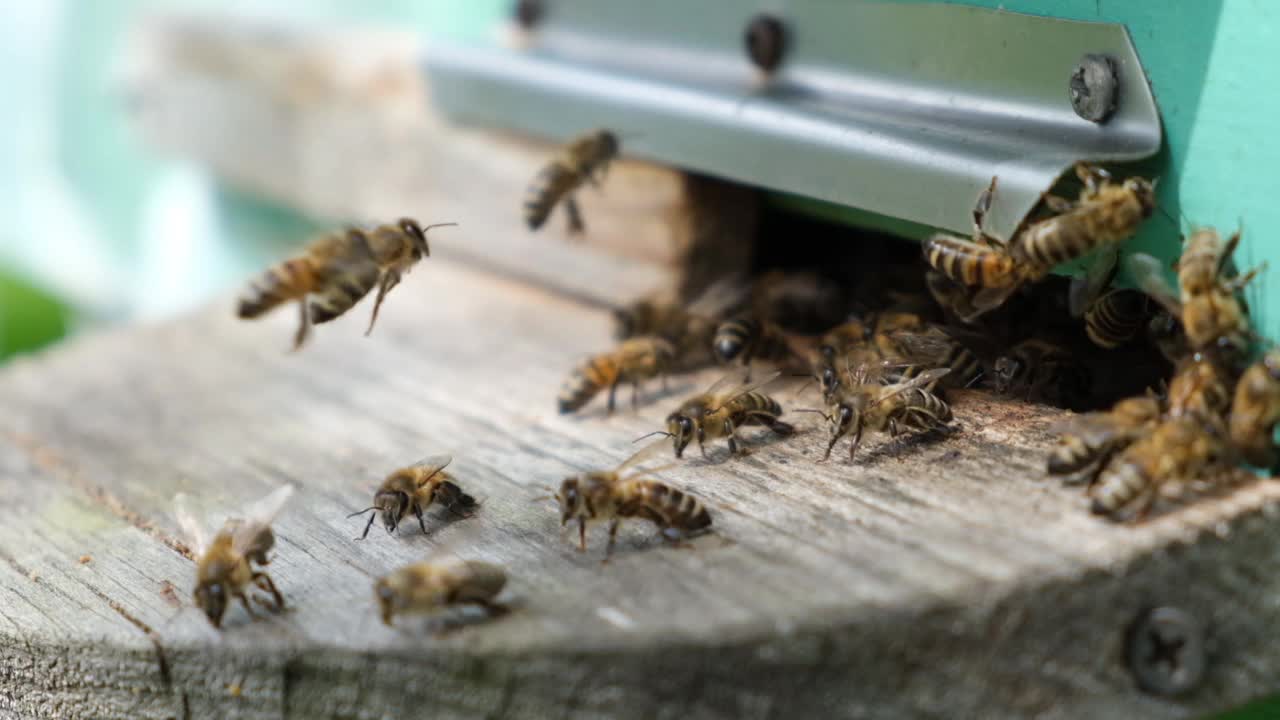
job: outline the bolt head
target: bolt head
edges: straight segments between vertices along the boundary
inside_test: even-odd
[[[1119,88],[1118,70],[1115,63],[1109,56],[1094,54],[1086,54],[1073,70],[1069,82],[1069,96],[1073,108],[1080,117],[1095,123],[1105,123],[1114,112],[1118,104]]]
[[[1167,697],[1179,696],[1192,691],[1203,681],[1206,668],[1205,638],[1203,628],[1189,613],[1174,607],[1157,607],[1141,613],[1129,629],[1126,646],[1126,660],[1139,688],[1147,693]]]
[[[752,18],[746,28],[744,39],[746,51],[753,64],[766,73],[771,73],[780,65],[785,54],[787,37],[786,27],[780,19],[768,14],[761,14]]]

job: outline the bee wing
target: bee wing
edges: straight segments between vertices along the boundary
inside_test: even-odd
[[[750,285],[746,277],[740,273],[718,280],[709,286],[696,298],[689,305],[687,309],[690,314],[712,317],[720,317],[743,303],[748,293]]]
[[[1073,278],[1068,291],[1068,300],[1069,310],[1072,317],[1082,317],[1090,306],[1112,282],[1118,269],[1119,252],[1117,248],[1098,253],[1092,260],[1083,276]]]
[[[938,362],[958,343],[941,331],[922,332],[907,330],[898,330],[889,334],[889,338],[901,356],[894,361],[912,364],[926,364]]]
[[[180,493],[173,498],[175,517],[182,533],[196,555],[202,555],[208,547],[209,541],[209,532],[190,507],[190,498],[184,493]]]
[[[261,531],[269,528],[294,492],[294,486],[287,484],[276,489],[266,496],[248,506],[241,521],[234,526],[232,545],[236,552],[243,553],[246,548],[253,544]]]
[[[711,410],[717,409],[732,400],[745,394],[756,390],[775,381],[782,375],[782,371],[774,371],[755,382],[749,383],[744,382],[735,387],[723,389],[719,391],[718,396],[717,407]],[[709,393],[714,392],[709,390]]]
[[[973,294],[968,308],[959,317],[963,322],[972,323],[982,315],[1001,306],[1017,288],[1017,284],[1009,287],[997,288],[982,288]]]
[[[670,452],[670,442],[665,438],[661,438],[644,446],[617,466],[615,472],[621,473],[624,469],[636,467],[645,461],[665,452]]]
[[[1158,302],[1175,317],[1181,317],[1181,304],[1177,292],[1168,281],[1159,261],[1152,256],[1142,253],[1136,253],[1128,258],[1128,267],[1136,282],[1140,288]]]
[[[936,381],[951,372],[951,368],[935,368],[923,372],[916,376],[894,385],[891,390],[877,400],[877,404],[888,400],[906,391],[924,386]]]
[[[426,457],[413,464],[411,467],[421,468],[426,471],[423,477],[423,482],[429,479],[449,465],[453,459],[450,454],[435,454]]]
[[[730,372],[720,378],[703,392],[707,395],[723,395],[729,392],[733,392],[736,388],[747,384],[746,377],[746,373]]]

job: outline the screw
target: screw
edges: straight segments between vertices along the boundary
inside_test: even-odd
[[[540,0],[518,0],[515,4],[513,11],[513,15],[518,25],[525,30],[531,29],[535,25],[542,19],[544,11],[543,2]]]
[[[1069,84],[1069,93],[1072,107],[1079,116],[1094,123],[1105,123],[1116,109],[1119,91],[1119,80],[1115,62],[1108,56],[1096,54],[1086,54],[1072,71]]]
[[[1173,607],[1158,607],[1140,614],[1128,630],[1126,653],[1127,662],[1139,688],[1147,693],[1170,697],[1187,693],[1199,685],[1203,679],[1206,667],[1205,646],[1203,629],[1193,617],[1184,611]]]
[[[771,73],[781,64],[786,47],[786,29],[782,21],[772,15],[761,14],[752,18],[746,28],[744,39],[746,50],[753,64],[766,73]]]

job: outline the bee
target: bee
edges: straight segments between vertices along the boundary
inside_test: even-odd
[[[659,440],[644,447],[611,471],[591,471],[565,478],[556,496],[559,503],[562,527],[575,519],[578,523],[580,552],[586,548],[585,534],[588,522],[609,519],[609,538],[606,550],[606,559],[612,554],[619,525],[623,518],[644,519],[654,523],[664,538],[672,540],[707,531],[712,523],[710,514],[700,501],[692,495],[658,481],[648,478],[648,474],[661,470],[626,472],[662,451],[664,441]]]
[[[967,290],[965,286],[953,280],[939,271],[930,269],[926,272],[925,279],[926,287],[936,303],[947,313],[957,319],[970,318],[976,318],[983,313],[973,306],[972,299],[972,293]]]
[[[1275,462],[1275,446],[1273,435],[1276,424],[1280,419],[1280,350],[1273,349],[1246,370],[1236,385],[1229,420],[1229,431],[1232,442],[1248,462],[1256,466],[1269,467]]]
[[[492,615],[502,613],[505,609],[494,601],[506,585],[507,578],[503,567],[492,563],[454,559],[445,561],[415,563],[400,568],[378,579],[373,587],[383,623],[391,627],[394,616],[409,613],[430,613],[446,607],[470,604],[482,607]]]
[[[1161,309],[1155,312],[1147,325],[1146,331],[1148,339],[1171,366],[1177,366],[1179,362],[1191,352],[1187,339],[1180,322],[1176,317],[1165,310]]]
[[[603,177],[609,164],[617,157],[620,147],[619,138],[611,131],[599,129],[578,137],[570,142],[551,162],[540,170],[527,190],[523,205],[523,217],[530,230],[536,231],[543,225],[558,202],[563,202],[568,222],[569,233],[580,234],[585,228],[574,194],[585,183],[597,185]]]
[[[1119,519],[1142,519],[1148,514],[1166,484],[1193,482],[1204,475],[1207,471],[1222,467],[1231,459],[1225,431],[1219,418],[1188,416],[1164,419],[1149,433],[1133,442],[1099,473],[1097,483],[1093,486],[1092,513]]]
[[[309,245],[299,256],[286,260],[271,268],[254,280],[238,301],[237,315],[244,319],[257,318],[285,302],[298,301],[301,321],[294,337],[294,350],[300,348],[309,335],[311,325],[328,322],[343,314],[378,285],[378,293],[366,335],[371,332],[384,297],[399,281],[402,274],[423,257],[430,255],[425,232],[436,227],[457,225],[453,222],[430,225],[424,228],[412,219],[404,218],[393,224],[380,225],[369,230],[353,228],[324,235]]]
[[[948,387],[959,388],[971,387],[981,379],[985,373],[982,360],[966,346],[939,327],[929,327],[923,331],[901,330],[882,336],[880,352],[885,361],[900,365],[903,369],[900,375],[902,379],[912,378],[924,369],[947,367],[952,371],[941,378],[938,384]]]
[[[713,346],[717,358],[724,363],[740,362],[750,372],[751,362],[756,359],[779,362],[787,361],[794,356],[784,330],[772,321],[760,319],[752,315],[742,315],[720,324],[714,333]]]
[[[671,437],[676,458],[680,458],[688,444],[695,438],[704,457],[706,456],[705,441],[723,437],[727,439],[731,455],[747,450],[740,448],[736,433],[739,427],[756,424],[765,426],[778,435],[789,436],[795,431],[791,425],[778,419],[783,411],[778,401],[757,390],[777,378],[780,373],[775,373],[765,380],[752,385],[745,381],[735,383],[732,376],[723,377],[701,394],[684,402],[666,418],[666,431],[657,432]]]
[[[1114,289],[1107,292],[1091,304],[1085,312],[1085,326],[1088,337],[1097,346],[1108,349],[1114,349],[1130,342],[1146,327],[1151,316],[1151,311],[1148,298],[1144,293],[1130,289]]]
[[[453,459],[448,455],[433,455],[407,467],[399,469],[389,475],[375,493],[371,507],[348,515],[348,518],[370,513],[369,520],[360,539],[366,539],[375,519],[380,516],[387,534],[395,533],[400,523],[412,513],[417,519],[424,535],[427,531],[423,514],[435,502],[439,501],[441,505],[460,517],[467,517],[477,504],[475,498],[464,492],[454,481],[454,477],[443,471]]]
[[[1241,238],[1241,231],[1237,231],[1225,242],[1213,228],[1202,228],[1193,232],[1184,244],[1182,254],[1177,264],[1178,286],[1176,293],[1166,280],[1159,261],[1149,255],[1137,254],[1130,257],[1130,268],[1139,286],[1176,318],[1180,319],[1188,342],[1194,351],[1214,347],[1239,355],[1246,352],[1252,335],[1247,316],[1247,309],[1237,296],[1266,266],[1261,265],[1244,274],[1229,279],[1224,277],[1224,272]]]
[[[713,363],[712,349],[715,330],[723,313],[741,302],[746,293],[746,283],[737,275],[715,282],[685,307],[673,298],[650,297],[614,310],[615,334],[619,341],[642,335],[654,335],[666,339],[676,347],[677,366],[682,370],[691,370]]]
[[[1039,269],[1041,277],[1055,266],[1080,258],[1102,248],[1112,247],[1135,235],[1142,223],[1153,214],[1156,204],[1154,183],[1136,176],[1115,184],[1108,172],[1099,167],[1078,162],[1074,170],[1084,186],[1076,203],[1050,194],[1043,195],[1044,203],[1055,215],[1030,225],[1016,234],[1009,246],[1010,255],[1018,262]]]
[[[638,404],[639,384],[644,380],[661,376],[665,386],[666,374],[672,367],[676,354],[676,348],[667,340],[656,337],[637,337],[622,342],[614,351],[593,356],[571,374],[563,385],[558,399],[559,411],[563,414],[576,411],[584,406],[604,388],[608,388],[607,411],[612,414],[615,406],[616,388],[624,381],[632,384],[632,407]]]
[[[847,384],[842,384],[833,395],[825,412],[821,412],[831,426],[831,435],[823,460],[830,457],[831,452],[841,438],[852,435],[849,457],[853,459],[864,430],[887,431],[895,438],[902,430],[928,431],[943,428],[953,419],[950,406],[925,388],[936,382],[950,372],[950,368],[937,368],[925,371],[910,379],[885,385],[870,381],[866,365],[850,375]]]
[[[275,537],[270,526],[293,492],[292,485],[285,485],[249,506],[243,518],[229,518],[210,540],[203,526],[189,509],[184,494],[174,499],[177,521],[190,542],[197,557],[196,580],[193,596],[194,604],[201,609],[215,628],[219,628],[230,598],[238,599],[250,617],[256,617],[245,592],[253,586],[271,594],[273,602],[268,608],[277,612],[285,607],[283,598],[268,574],[254,567],[268,565],[267,553],[274,547]]]
[[[1002,247],[963,239],[940,233],[932,236],[925,241],[923,248],[926,260],[932,268],[950,280],[976,290],[955,294],[949,299],[950,307],[966,323],[975,321],[980,315],[997,307],[1022,285],[1041,276],[1039,268],[1020,263]]]
[[[1148,395],[1122,399],[1105,412],[1087,413],[1070,421],[1070,429],[1062,435],[1057,446],[1051,451],[1047,465],[1048,474],[1069,475],[1091,468],[1095,468],[1091,482],[1096,478],[1096,470],[1100,470],[1112,455],[1126,447],[1154,425],[1161,417],[1162,408],[1159,398]]]
[[[993,369],[994,386],[998,393],[1009,395],[1022,394],[1029,400],[1034,399],[1060,406],[1072,405],[1088,394],[1092,385],[1092,376],[1088,369],[1074,358],[1069,350],[1053,343],[1033,338],[1021,342],[1014,346],[1009,353],[996,359]]]
[[[1225,415],[1231,403],[1231,379],[1221,363],[1211,356],[1201,353],[1196,353],[1179,363],[1178,369],[1169,384],[1167,414],[1171,417],[1194,416],[1205,418],[1217,418]]]
[[[855,318],[850,318],[825,333],[819,340],[818,349],[822,361],[829,365],[834,365],[851,349],[864,347],[871,338],[871,329],[862,320]]]
[[[773,270],[764,273],[757,278],[751,290],[750,303],[758,318],[764,319],[788,330],[809,333],[816,333],[839,322],[845,313],[846,300],[843,288],[837,283],[816,273],[808,272],[787,272]]]

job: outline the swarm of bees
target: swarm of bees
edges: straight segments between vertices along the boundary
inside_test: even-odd
[[[631,408],[639,407],[643,385],[658,380],[666,394],[669,376],[721,365],[723,376],[704,391],[677,403],[654,440],[611,470],[581,472],[564,478],[555,494],[562,528],[576,522],[579,551],[585,551],[589,524],[608,521],[605,561],[612,557],[623,519],[648,520],[670,544],[712,531],[712,512],[692,493],[653,477],[665,468],[642,467],[670,447],[677,463],[693,441],[706,459],[709,445],[723,439],[730,459],[750,452],[747,443],[798,435],[771,385],[792,374],[816,384],[818,407],[794,409],[819,415],[826,426],[825,461],[844,438],[852,463],[865,433],[945,436],[958,428],[948,397],[954,391],[981,386],[1028,401],[1098,409],[1070,418],[1047,462],[1048,473],[1086,486],[1094,512],[1117,520],[1145,518],[1159,500],[1210,489],[1245,462],[1268,467],[1280,460],[1273,434],[1280,417],[1280,348],[1248,364],[1256,340],[1240,293],[1262,268],[1235,275],[1230,260],[1241,238],[1198,227],[1185,240],[1173,288],[1155,258],[1136,254],[1127,261],[1140,289],[1113,288],[1121,246],[1155,210],[1154,183],[1136,176],[1117,182],[1102,168],[1080,163],[1074,171],[1083,186],[1074,202],[1046,192],[1041,213],[1024,220],[1006,240],[983,229],[998,186],[994,177],[973,208],[971,239],[936,233],[923,244],[927,270],[921,275],[918,258],[876,267],[881,284],[854,285],[811,270],[773,270],[754,277],[728,276],[691,299],[661,293],[614,310],[616,346],[586,359],[569,373],[556,401],[561,415],[581,411],[604,392],[607,413],[614,413],[618,386],[631,385]],[[324,236],[255,280],[238,304],[239,317],[254,318],[285,302],[297,301],[301,312],[294,348],[304,343],[311,327],[342,315],[377,286],[368,333],[386,296],[413,265],[429,254],[425,232],[438,226],[403,220],[366,229],[349,228]],[[271,526],[293,491],[285,485],[210,536],[179,496],[178,520],[196,553],[197,577],[192,600],[218,628],[232,599],[254,616],[251,600],[274,613],[284,609],[284,597],[263,569],[276,540]],[[414,563],[385,574],[373,586],[378,615],[387,626],[403,614],[434,614],[459,606],[479,606],[489,618],[502,613],[507,574],[499,564],[449,557]],[[374,491],[372,505],[347,517],[369,515],[357,540],[365,540],[377,519],[389,535],[412,517],[428,536],[427,512],[436,505],[460,519],[475,516],[481,505],[448,471],[452,456],[438,453],[390,473]],[[597,185],[621,149],[616,133],[599,129],[575,140],[535,176],[522,207],[525,224],[536,231],[562,203],[572,234],[585,230],[575,193],[586,184]],[[1050,276],[1057,265],[1090,258],[1086,274],[1068,284]],[[758,364],[769,368],[752,381]]]

